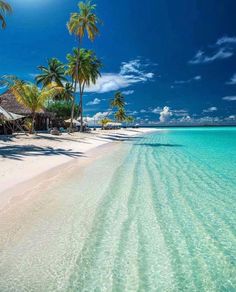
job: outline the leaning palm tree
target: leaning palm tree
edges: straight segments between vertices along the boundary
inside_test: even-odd
[[[124,108],[125,106],[125,98],[119,90],[118,92],[116,92],[114,97],[115,98],[111,99],[110,105],[110,109],[109,109],[106,117],[107,117],[113,112],[114,108],[121,109],[119,108]]]
[[[123,108],[125,105],[125,99],[121,92],[119,90],[115,95],[113,100],[111,102],[111,106],[112,108],[116,107],[119,108]]]
[[[0,0],[0,20],[2,28],[3,29],[7,28],[6,27],[6,22],[5,17],[6,15],[11,13],[12,12],[12,8],[10,4],[9,4],[5,1]]]
[[[48,86],[52,83],[54,82],[55,83],[59,86],[63,87],[63,82],[66,82],[67,80],[65,76],[65,65],[55,58],[53,58],[48,60],[48,65],[47,67],[43,66],[39,66],[38,68],[41,72],[35,79],[37,85],[42,84],[43,87],[47,87]]]
[[[128,116],[126,117],[126,121],[128,124],[132,124],[134,121],[135,120],[133,116]]]
[[[120,122],[124,122],[127,118],[127,116],[125,112],[124,108],[119,108],[119,110],[115,113],[115,117],[116,121]]]
[[[83,131],[83,98],[85,87],[89,87],[91,84],[95,84],[97,79],[100,75],[100,69],[102,65],[100,61],[92,50],[80,49],[80,50],[74,48],[72,56],[71,54],[67,54],[68,64],[68,69],[67,74],[71,76],[73,80],[77,79],[79,87],[80,101],[79,105],[80,111],[80,120],[81,124],[80,131]],[[74,112],[75,101],[72,106],[72,111],[71,118],[73,122]],[[77,62],[78,58],[80,61],[80,66],[78,71]]]
[[[58,92],[54,89],[49,89],[45,88],[41,90],[35,85],[30,83],[24,83],[17,81],[16,81],[14,85],[11,88],[12,93],[14,94],[18,102],[27,108],[30,109],[32,117],[32,122],[30,128],[30,134],[34,133],[34,128],[36,113],[44,107],[46,100],[56,94]]]
[[[80,53],[79,53],[84,36],[87,34],[87,36],[90,41],[94,41],[95,37],[99,34],[99,30],[97,26],[100,21],[97,16],[94,12],[97,6],[90,1],[84,2],[79,2],[78,6],[79,8],[79,12],[73,13],[71,14],[69,22],[67,23],[67,27],[70,33],[71,34],[75,35],[78,40],[78,52],[75,67],[74,83],[73,81],[74,87],[74,96],[71,115],[71,129],[74,115],[74,106],[76,97],[77,85],[79,81],[79,77],[78,75],[80,64]]]

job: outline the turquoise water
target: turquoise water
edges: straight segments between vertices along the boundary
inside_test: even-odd
[[[85,178],[79,180],[79,175],[75,175],[57,191],[58,198],[63,201],[63,207],[58,208],[58,213],[43,222],[38,223],[20,243],[4,256],[5,262],[3,270],[5,278],[0,280],[0,291],[192,291],[236,291],[236,128],[197,128],[193,129],[169,129],[126,141],[116,151],[107,154],[105,159],[99,159],[85,171]],[[91,218],[91,223],[86,232],[84,226]],[[32,247],[32,242],[36,237],[38,241]],[[12,271],[6,272],[6,267]],[[12,281],[10,285],[7,277]]]

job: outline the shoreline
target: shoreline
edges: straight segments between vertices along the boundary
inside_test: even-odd
[[[82,133],[75,133],[72,135],[64,134],[61,136],[53,136],[49,134],[40,134],[27,137],[22,135],[18,135],[13,137],[7,136],[0,140],[0,163],[1,161],[0,178],[1,182],[0,187],[0,210],[3,210],[6,206],[29,192],[33,193],[35,188],[47,180],[61,174],[66,177],[71,167],[82,168],[104,154],[104,147],[114,147],[117,143],[133,137],[157,131],[157,129],[143,128],[139,129],[128,129],[105,131],[99,130],[90,134]]]

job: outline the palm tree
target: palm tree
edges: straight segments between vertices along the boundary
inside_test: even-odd
[[[67,55],[68,62],[69,64],[67,73],[71,76],[74,81],[76,77],[79,86],[80,100],[79,109],[80,107],[80,120],[81,124],[80,131],[84,130],[83,129],[83,97],[85,86],[89,87],[91,84],[95,84],[97,79],[100,75],[100,69],[102,65],[100,61],[92,50],[80,49],[81,50],[75,49],[74,48],[72,56],[71,53]],[[77,62],[78,58],[80,61],[80,66],[78,72],[77,71]],[[71,119],[74,115],[74,111],[75,101],[73,107]],[[78,56],[79,53],[79,58]]]
[[[126,122],[131,125],[134,121],[134,117],[130,116],[127,116],[126,118]]]
[[[34,131],[34,128],[36,113],[43,108],[47,99],[58,93],[55,89],[49,89],[45,88],[41,90],[35,85],[31,83],[23,83],[19,81],[16,81],[14,85],[11,88],[12,93],[14,94],[18,102],[27,108],[30,109],[32,117],[32,121],[30,129],[30,131],[31,135]]]
[[[108,119],[110,118],[104,117],[105,118],[101,119],[99,123],[101,124],[103,130],[106,125],[107,124],[110,122],[112,122],[112,120]]]
[[[71,123],[70,127],[72,128],[72,126],[74,115],[74,106],[76,95],[77,85],[79,81],[78,78],[79,78],[78,74],[80,65],[80,49],[82,42],[83,39],[86,33],[89,40],[94,41],[95,37],[99,34],[99,31],[97,25],[100,21],[94,12],[97,6],[90,1],[85,1],[87,2],[79,2],[78,5],[79,9],[79,13],[73,13],[71,14],[69,22],[67,23],[67,27],[70,33],[71,34],[75,35],[78,40],[78,52],[75,67],[74,84],[74,95],[72,108],[71,115]]]
[[[73,92],[74,94],[73,88],[73,84],[69,82],[64,83],[62,86],[61,86],[54,82],[52,82],[46,87],[44,87],[48,89],[52,89],[56,90],[57,94],[58,95],[53,96],[53,100],[59,101],[62,100],[72,101],[73,99]]]
[[[123,108],[125,105],[125,99],[121,92],[118,91],[115,95],[113,100],[111,102],[111,106],[112,108],[116,107],[119,108]]]
[[[115,113],[115,117],[116,121],[121,122],[125,121],[127,117],[125,112],[124,108],[119,108],[117,112]]]
[[[6,22],[5,17],[6,15],[11,13],[12,11],[11,5],[6,2],[7,1],[2,1],[0,0],[0,22],[3,24],[1,25],[3,30],[4,29],[6,28]]]
[[[11,89],[11,87],[15,85],[16,82],[24,84],[25,82],[17,77],[18,76],[12,75],[4,75],[0,77],[0,86],[4,87],[8,87],[6,88]]]
[[[43,66],[39,66],[38,68],[41,72],[41,74],[37,76],[36,76],[35,80],[37,85],[42,84],[44,88],[45,87],[49,86],[50,84],[54,82],[55,83],[59,86],[63,87],[63,82],[66,82],[67,80],[65,76],[65,65],[61,63],[58,59],[54,58],[52,58],[48,60],[48,67]]]
[[[73,84],[69,82],[66,82],[63,86],[61,90],[59,95],[59,99],[71,101],[73,100]]]
[[[115,95],[113,99],[111,99],[110,106],[110,110],[108,112],[106,117],[108,117],[114,109],[115,108],[124,108],[125,106],[125,98],[120,91],[119,91],[115,93]]]

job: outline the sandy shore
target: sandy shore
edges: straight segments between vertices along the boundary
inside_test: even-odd
[[[50,170],[73,160],[83,160],[84,158],[88,159],[90,151],[108,143],[115,142],[119,142],[130,137],[153,131],[152,129],[144,128],[138,129],[126,129],[110,131],[104,131],[98,130],[91,133],[75,133],[71,135],[67,134],[63,134],[60,136],[53,136],[49,134],[41,134],[30,136],[21,135],[11,136],[0,136],[0,162],[1,166],[0,171],[0,208],[3,201],[1,197],[1,193],[13,188],[22,183],[37,177]]]

